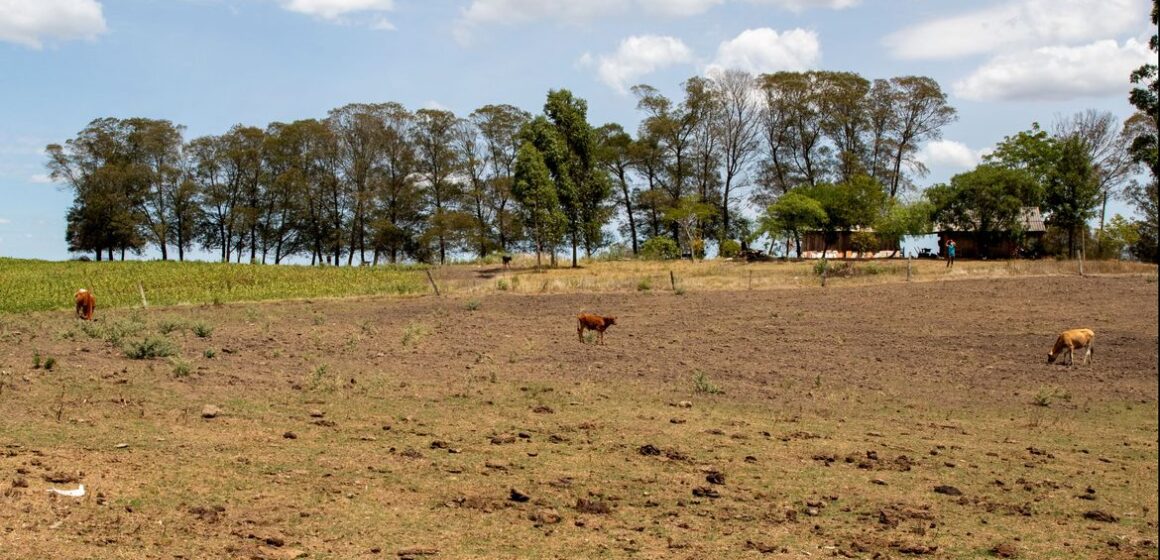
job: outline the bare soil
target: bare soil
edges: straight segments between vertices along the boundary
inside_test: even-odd
[[[1157,558],[1157,286],[1153,276],[992,279],[784,290],[352,299],[98,311],[96,323],[84,325],[64,313],[0,316],[0,558],[11,559],[78,558],[914,558]],[[1043,363],[1057,333],[1077,326],[1097,332],[1093,365],[1068,367]],[[577,340],[575,315],[583,310],[618,317],[602,345]],[[121,346],[163,333],[179,350],[175,358],[129,359]],[[84,484],[84,497],[58,496],[47,489],[75,489]],[[130,333],[110,343],[106,332]]]

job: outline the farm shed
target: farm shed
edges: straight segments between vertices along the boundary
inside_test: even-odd
[[[1005,259],[1037,254],[1036,248],[1041,246],[1046,229],[1039,207],[1023,207],[1022,212],[1021,232],[1013,232],[1009,230],[982,232],[952,230],[941,224],[937,225],[939,253],[944,256],[947,239],[953,239],[956,244],[956,256],[961,258]]]

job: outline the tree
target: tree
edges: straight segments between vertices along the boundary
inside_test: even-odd
[[[722,187],[719,210],[722,222],[718,238],[719,246],[730,235],[731,223],[731,205],[734,191],[747,183],[746,173],[758,147],[758,125],[757,84],[751,74],[738,70],[727,70],[713,77],[714,89],[721,105],[714,128],[720,137]]]
[[[985,252],[999,232],[1008,232],[1017,238],[1023,232],[1023,207],[1036,206],[1043,196],[1043,188],[1027,170],[1010,168],[992,164],[984,164],[969,172],[959,174],[952,177],[950,184],[938,184],[927,189],[926,195],[933,207],[932,220],[959,231],[975,232],[978,236],[981,251]]]
[[[520,205],[524,221],[536,252],[537,267],[542,266],[541,255],[546,250],[553,250],[562,236],[567,218],[562,212],[556,192],[555,185],[541,151],[529,141],[521,146],[515,161],[512,194]]]
[[[893,113],[888,130],[890,134],[890,143],[893,147],[892,166],[887,184],[890,198],[895,198],[907,181],[903,171],[903,164],[908,165],[920,175],[925,175],[925,167],[914,158],[921,142],[941,138],[941,128],[957,120],[957,111],[948,105],[946,95],[935,80],[926,77],[906,76],[891,79],[890,84],[893,91],[889,98],[895,102]]]
[[[572,267],[578,266],[577,247],[582,242],[588,256],[602,243],[602,228],[609,216],[605,203],[610,194],[611,190],[606,174],[599,172],[594,131],[587,120],[587,103],[567,90],[554,90],[549,92],[544,108],[544,114],[553,126],[558,139],[555,166],[549,165],[555,176],[558,199],[568,221],[568,231],[572,247]]]
[[[874,226],[875,232],[880,240],[888,241],[894,244],[899,244],[904,236],[926,235],[932,231],[932,222],[931,217],[934,211],[933,205],[927,199],[921,199],[907,203],[893,198],[887,204],[886,210],[882,213]]]
[[[423,174],[426,182],[426,196],[430,210],[428,234],[436,239],[440,264],[445,264],[448,249],[456,232],[458,221],[451,214],[457,210],[454,202],[460,199],[461,185],[454,180],[454,174],[460,170],[462,161],[453,145],[453,141],[458,119],[449,111],[433,109],[420,109],[417,113],[417,119],[413,140],[417,146],[419,172]]]
[[[795,190],[784,195],[768,207],[760,222],[759,233],[765,233],[773,237],[788,235],[795,241],[796,253],[799,259],[802,253],[801,242],[801,233],[809,231],[814,231],[822,228],[826,221],[827,217],[826,211],[818,201],[799,191]]]
[[[66,141],[64,145],[52,144],[45,148],[49,158],[47,165],[53,180],[62,182],[74,192],[74,201],[67,213],[66,239],[70,251],[82,252],[93,251],[99,261],[104,254],[112,261],[114,251],[120,251],[123,259],[125,250],[140,251],[146,242],[139,236],[141,220],[139,209],[147,188],[147,181],[134,158],[127,141],[128,130],[123,121],[113,118],[101,118],[93,121],[74,138]]]
[[[1148,170],[1151,177],[1132,187],[1129,196],[1143,215],[1143,219],[1137,223],[1140,237],[1133,249],[1134,254],[1143,261],[1160,262],[1160,254],[1157,207],[1160,182],[1160,144],[1157,137],[1160,126],[1160,78],[1157,65],[1150,63],[1141,66],[1131,74],[1131,82],[1138,85],[1130,91],[1129,100],[1138,112],[1125,123],[1125,133],[1131,140],[1129,151],[1134,162]],[[1153,0],[1151,19],[1153,30],[1160,24],[1160,0]],[[1150,39],[1149,46],[1154,53],[1160,51],[1160,37],[1154,33]]]
[[[171,224],[174,219],[174,206],[182,181],[181,166],[183,142],[181,132],[183,128],[165,120],[155,120],[138,118],[121,121],[126,130],[125,141],[134,165],[145,185],[145,194],[139,201],[139,214],[142,218],[141,231],[143,238],[160,249],[162,260],[168,260],[168,249],[171,243]],[[188,214],[180,219],[189,219]],[[188,210],[190,206],[182,205]]]
[[[628,176],[634,164],[632,147],[634,142],[630,135],[618,124],[609,123],[596,130],[599,158],[601,164],[620,188],[621,202],[624,207],[630,245],[634,255],[639,254],[639,240],[636,221],[636,211],[633,206],[634,198],[639,195],[629,184]]]
[[[1102,235],[1106,213],[1107,204],[1110,199],[1120,196],[1132,173],[1134,165],[1130,155],[1128,137],[1121,132],[1117,118],[1110,112],[1101,112],[1091,109],[1056,123],[1054,135],[1058,139],[1075,137],[1080,140],[1094,168],[1096,174],[1100,192],[1099,227],[1097,241],[1097,252],[1102,252]]]
[[[520,224],[510,206],[512,198],[511,190],[514,172],[514,166],[521,143],[519,136],[520,131],[531,118],[530,113],[510,105],[487,105],[471,113],[470,118],[482,134],[487,150],[487,158],[492,170],[488,183],[491,193],[489,199],[494,215],[496,232],[500,249],[506,251],[509,245],[520,238]]]
[[[716,209],[713,205],[702,202],[694,195],[684,197],[677,206],[666,210],[665,219],[675,225],[680,233],[680,241],[691,260],[704,257],[704,250],[703,223],[715,215]]]
[[[1086,223],[1093,216],[1100,201],[1101,192],[1098,176],[1093,168],[1089,154],[1083,140],[1073,135],[1059,142],[1056,160],[1048,173],[1044,203],[1044,208],[1049,214],[1047,222],[1061,228],[1067,232],[1069,256],[1074,258],[1077,249],[1076,244],[1077,236],[1086,234]]]

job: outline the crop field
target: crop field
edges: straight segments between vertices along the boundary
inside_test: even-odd
[[[154,267],[111,287],[121,269],[90,267],[46,281],[35,273],[14,282],[8,274],[29,264],[1,260],[0,291],[9,302],[0,318],[0,559],[310,558],[317,559],[674,558],[1157,558],[1158,322],[1156,267],[1089,262],[1086,278],[1057,263],[915,263],[909,284],[903,260],[837,270],[823,289],[810,263],[594,263],[573,272],[460,266],[432,269],[437,298],[423,269],[353,269],[289,272],[278,296],[264,280],[251,280],[254,292],[231,297],[219,278],[194,289],[197,267],[172,268],[172,289],[154,279]],[[1094,363],[1069,367],[1043,363],[1058,332],[1086,326],[1096,331]],[[577,335],[575,315],[583,310],[618,317],[601,346]],[[87,273],[99,300],[95,322],[75,320],[68,299]],[[293,287],[342,284],[316,293]],[[55,494],[82,486],[83,497]]]

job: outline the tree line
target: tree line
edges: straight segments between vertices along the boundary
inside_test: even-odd
[[[486,105],[461,118],[441,108],[412,111],[398,103],[352,104],[331,110],[325,118],[268,124],[265,128],[238,125],[223,134],[184,139],[184,127],[166,120],[98,118],[65,143],[47,146],[51,176],[74,191],[65,229],[69,250],[109,259],[154,248],[164,259],[183,259],[194,247],[212,251],[223,261],[274,262],[308,254],[312,263],[355,264],[410,260],[442,263],[458,251],[481,255],[527,248],[554,260],[558,249],[570,250],[573,262],[611,243],[605,227],[617,217],[625,246],[638,254],[651,239],[678,247],[681,252],[703,254],[708,240],[727,253],[756,231],[737,209],[746,196],[766,203],[795,188],[850,177],[872,177],[890,199],[909,188],[924,171],[915,157],[920,142],[933,138],[955,117],[936,81],[918,76],[871,81],[847,72],[783,72],[758,76],[729,70],[713,77],[692,77],[683,84],[683,99],[672,101],[647,84],[634,88],[643,119],[634,136],[615,123],[594,127],[589,123],[586,102],[564,89],[549,92],[541,114],[535,115],[511,105]]]
[[[1025,247],[1030,253],[1057,253],[1074,257],[1081,251],[1102,258],[1119,258],[1126,250],[1142,261],[1160,262],[1157,240],[1158,140],[1159,126],[1157,64],[1146,64],[1132,72],[1129,100],[1137,111],[1122,124],[1111,113],[1089,110],[1058,120],[1050,132],[1033,122],[1030,129],[1005,137],[976,169],[953,176],[948,183],[933,185],[909,200],[899,200],[898,191],[912,184],[905,171],[921,177],[924,170],[913,158],[919,142],[937,137],[939,128],[955,118],[953,109],[945,106],[935,84],[915,77],[872,84],[867,94],[866,84],[851,74],[799,73],[763,76],[768,97],[761,113],[768,147],[759,185],[770,199],[756,231],[787,239],[786,253],[800,252],[803,232],[823,232],[824,250],[843,232],[862,231],[854,238],[858,248],[895,244],[902,236],[928,233],[937,228],[975,233],[983,249],[1003,237],[1022,239],[1026,208],[1041,208],[1049,231],[1047,242],[1057,246]],[[1109,199],[1122,198],[1135,206],[1142,216],[1136,220],[1105,216]],[[799,102],[824,89],[826,101]],[[1153,0],[1151,22],[1158,25],[1158,1]],[[902,110],[887,110],[892,99],[901,101]],[[1087,226],[1091,220],[1099,220],[1093,237]],[[1159,49],[1155,33],[1149,43],[1153,53]],[[900,92],[897,98],[883,92]]]
[[[1136,71],[1146,86],[1131,94],[1140,111],[1120,129],[1112,115],[1088,112],[1058,123],[1052,134],[1037,127],[1006,138],[981,166],[914,196],[927,171],[918,157],[920,147],[958,117],[936,80],[915,76],[870,80],[851,72],[813,71],[752,75],[735,69],[684,81],[680,99],[670,99],[648,84],[633,87],[642,120],[634,135],[618,124],[590,125],[586,102],[564,89],[549,91],[540,115],[504,104],[482,106],[463,118],[443,109],[410,110],[398,103],[352,104],[331,110],[325,118],[268,124],[265,128],[237,125],[225,133],[184,140],[184,127],[168,121],[140,118],[94,120],[74,138],[47,147],[51,176],[74,192],[65,230],[69,250],[111,259],[152,248],[181,260],[195,247],[213,252],[223,261],[276,262],[308,255],[312,264],[352,264],[410,261],[445,263],[453,255],[529,250],[554,262],[562,249],[573,262],[613,242],[605,227],[615,221],[626,251],[649,255],[703,255],[709,242],[727,257],[764,234],[790,240],[801,253],[801,234],[823,230],[828,243],[838,232],[872,228],[885,239],[929,232],[933,221],[968,230],[1015,228],[1021,206],[1042,206],[1051,224],[1067,232],[1069,248],[1111,196],[1127,196],[1139,205],[1146,218],[1131,225],[1135,245],[1155,247],[1156,104],[1155,65]],[[742,215],[739,205],[747,199],[767,209],[755,222]],[[1151,169],[1151,182],[1132,182],[1139,165]]]

